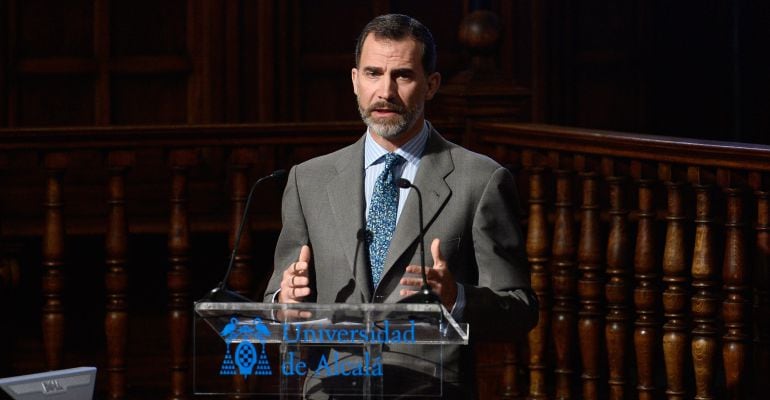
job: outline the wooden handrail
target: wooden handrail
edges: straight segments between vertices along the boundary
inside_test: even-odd
[[[473,133],[478,136],[479,143],[485,144],[509,145],[574,153],[683,164],[695,164],[703,166],[745,169],[760,171],[770,171],[770,146],[763,145],[707,140],[700,140],[663,136],[617,132],[538,124],[487,122],[473,124]]]

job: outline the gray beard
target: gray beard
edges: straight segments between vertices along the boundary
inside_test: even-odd
[[[393,119],[387,120],[377,120],[371,116],[371,111],[363,109],[359,104],[359,112],[363,121],[371,131],[385,139],[393,139],[397,138],[406,132],[414,125],[424,109],[422,104],[413,109],[407,109],[405,114],[397,114]]]

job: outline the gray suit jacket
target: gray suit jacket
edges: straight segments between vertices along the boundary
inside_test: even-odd
[[[466,306],[461,320],[471,325],[472,338],[523,336],[537,321],[537,304],[530,287],[523,237],[519,224],[519,207],[513,178],[509,171],[487,157],[472,152],[445,140],[434,129],[428,141],[413,183],[423,192],[426,246],[435,238],[441,238],[441,252],[455,278],[465,288]],[[398,222],[385,264],[382,279],[375,291],[372,287],[365,245],[358,232],[365,227],[364,168],[364,136],[353,145],[295,166],[290,172],[283,199],[282,214],[283,227],[275,251],[275,270],[266,290],[265,301],[270,301],[279,287],[283,270],[297,259],[302,245],[309,244],[312,250],[311,284],[314,295],[308,301],[327,303],[395,302],[401,299],[399,281],[407,264],[420,264],[418,243],[419,231],[418,196],[410,194]],[[426,252],[426,265],[434,265],[428,248]]]

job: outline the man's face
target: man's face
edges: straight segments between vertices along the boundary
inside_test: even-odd
[[[427,77],[421,63],[422,48],[412,37],[397,41],[386,39],[378,40],[370,33],[362,47],[358,68],[352,68],[353,89],[356,95],[359,111],[363,120],[372,131],[386,140],[408,140],[422,128],[423,114],[425,101],[433,97],[440,84],[440,75],[436,72]]]

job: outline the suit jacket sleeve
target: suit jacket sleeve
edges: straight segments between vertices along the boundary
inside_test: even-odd
[[[464,284],[466,303],[462,319],[472,325],[475,336],[490,337],[516,335],[523,335],[536,325],[538,317],[538,304],[530,285],[529,272],[526,256],[524,238],[520,227],[519,204],[513,177],[507,169],[500,167],[491,176],[479,199],[473,218],[472,231],[475,259],[478,270],[478,285]]]
[[[298,189],[296,166],[290,170],[282,201],[282,229],[276,247],[274,261],[274,270],[264,294],[264,301],[270,302],[280,287],[283,271],[293,262],[297,261],[301,247],[309,242],[307,225],[303,215]],[[311,287],[313,294],[315,294],[315,288]],[[311,284],[315,280],[311,277]],[[311,268],[311,275],[313,274],[313,269]]]

